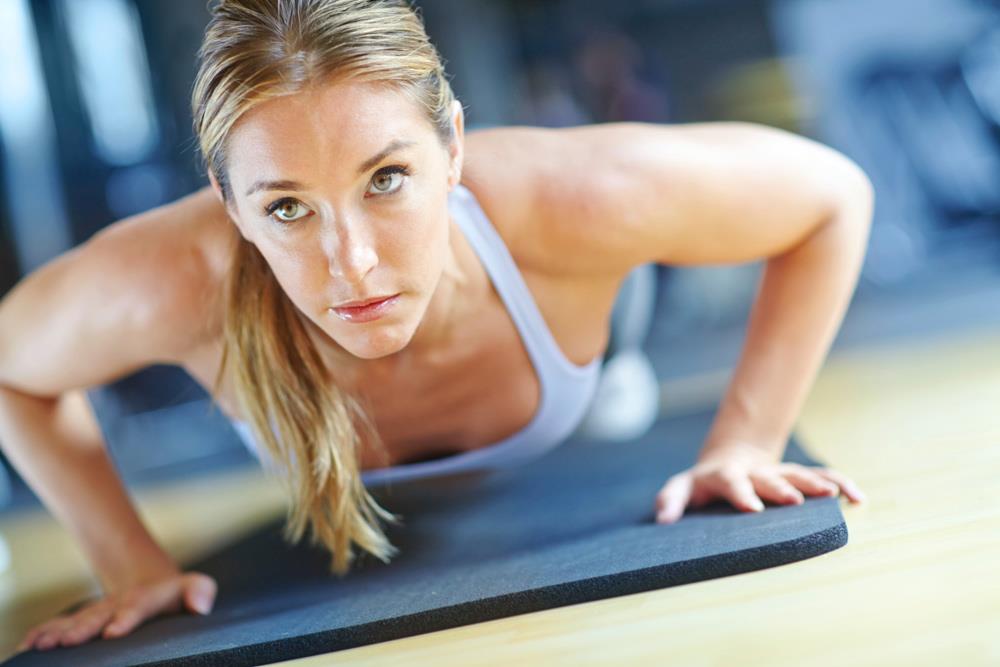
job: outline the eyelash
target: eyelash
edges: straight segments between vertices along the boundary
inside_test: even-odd
[[[269,204],[265,209],[265,214],[273,220],[273,213],[287,202],[299,202],[295,198],[287,197],[283,197]],[[410,169],[402,165],[392,165],[379,170],[373,177],[382,174],[388,174],[399,173],[406,177],[411,175]],[[394,191],[387,193],[375,195],[378,197],[391,196],[397,194],[404,187],[401,183]],[[281,226],[288,226],[299,220],[287,221],[275,220],[275,222]]]

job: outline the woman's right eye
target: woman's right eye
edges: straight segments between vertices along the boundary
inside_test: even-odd
[[[283,212],[287,214],[292,213],[297,209],[306,209],[300,202],[291,198],[283,198],[276,201],[267,207],[266,212],[273,219],[282,224],[287,224],[298,220],[306,216],[292,217],[282,217],[280,214]],[[275,218],[275,213],[279,215]]]

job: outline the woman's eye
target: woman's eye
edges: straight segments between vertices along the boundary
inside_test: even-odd
[[[270,205],[267,210],[267,214],[273,217],[275,214],[279,214],[276,220],[282,223],[289,223],[294,222],[304,216],[292,217],[282,217],[280,213],[293,213],[298,209],[304,209],[301,203],[294,199],[286,198],[277,201]]]
[[[383,195],[392,193],[400,189],[405,176],[409,174],[408,170],[402,166],[396,165],[381,170],[374,175],[371,182],[376,194]]]

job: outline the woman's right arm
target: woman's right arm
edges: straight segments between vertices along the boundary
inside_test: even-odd
[[[180,604],[171,597],[178,587],[161,586],[151,593],[154,582],[180,582],[181,573],[172,558],[156,543],[141,521],[112,462],[83,391],[154,363],[179,363],[187,352],[211,336],[205,310],[212,307],[213,292],[199,247],[184,232],[175,203],[120,222],[24,278],[0,303],[0,444],[9,460],[46,506],[80,543],[107,597],[132,592],[132,599],[82,614],[72,626],[50,627],[34,636],[50,635],[37,646],[83,642],[107,626],[120,625],[127,633],[145,617]],[[215,595],[214,582],[201,574],[190,599],[205,602],[205,613]],[[117,634],[106,628],[105,637]]]

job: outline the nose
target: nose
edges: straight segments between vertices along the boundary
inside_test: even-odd
[[[362,224],[352,224],[341,221],[330,225],[323,235],[322,245],[327,261],[329,274],[336,279],[359,285],[378,263],[378,256],[371,238]]]

